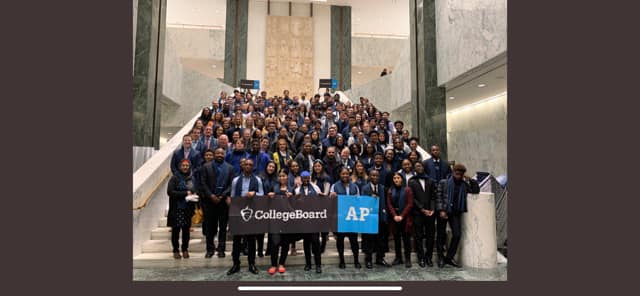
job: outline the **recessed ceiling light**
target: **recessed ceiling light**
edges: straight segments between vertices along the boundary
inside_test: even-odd
[[[487,86],[485,85],[487,84],[482,83],[481,83],[476,86],[480,88]]]
[[[451,100],[455,99],[456,98],[452,96],[448,98],[450,99]]]
[[[215,64],[210,67],[214,68],[217,68],[217,66]]]
[[[358,71],[357,74],[362,74],[362,72],[360,71]]]

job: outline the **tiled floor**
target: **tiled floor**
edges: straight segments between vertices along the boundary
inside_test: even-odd
[[[408,269],[403,266],[397,266],[386,268],[374,266],[371,270],[364,268],[364,263],[362,269],[355,269],[352,265],[348,265],[346,269],[340,269],[335,265],[324,265],[322,274],[316,274],[314,268],[310,271],[304,271],[302,266],[294,266],[287,268],[286,274],[269,275],[264,267],[258,267],[260,270],[259,274],[255,275],[248,272],[246,262],[243,262],[240,272],[230,276],[225,275],[228,268],[214,267],[176,267],[172,265],[167,267],[159,266],[133,269],[133,280],[138,281],[507,281],[507,264],[499,264],[497,268],[492,269],[455,268],[448,266],[441,269],[437,267],[429,268],[420,268],[415,262],[413,267]]]

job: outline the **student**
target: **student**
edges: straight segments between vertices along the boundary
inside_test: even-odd
[[[271,266],[268,270],[268,273],[272,275],[275,274],[276,270],[281,273],[286,272],[285,266],[288,252],[289,250],[289,240],[290,234],[278,233],[269,233],[270,251]],[[286,198],[290,198],[293,194],[292,189],[288,184],[288,171],[285,169],[278,172],[278,184],[274,186],[273,191],[267,194],[268,198],[273,198],[277,195],[285,196]],[[278,258],[278,251],[280,251],[280,258]]]
[[[403,264],[401,243],[405,244],[404,245],[405,268],[410,268],[411,266],[410,255],[411,249],[410,238],[410,234],[412,226],[412,218],[410,214],[413,206],[413,193],[410,188],[404,185],[402,177],[399,173],[395,172],[392,176],[392,184],[387,193],[387,206],[389,210],[391,220],[392,228],[394,232],[394,243],[396,256],[392,264],[395,265]]]
[[[416,162],[415,167],[415,175],[409,179],[408,184],[414,195],[414,205],[412,213],[413,217],[416,248],[416,252],[419,266],[422,267],[428,266],[433,268],[433,261],[432,261],[435,232],[435,223],[437,214],[435,212],[435,203],[437,195],[437,188],[436,183],[431,180],[424,172],[424,165],[420,162]],[[426,235],[426,250],[425,252],[424,239]],[[439,258],[443,255],[439,253]]]
[[[445,246],[446,232],[446,224],[448,223],[452,232],[452,237],[447,250],[447,254],[445,258],[438,257],[438,265],[441,269],[446,264],[456,267],[461,267],[454,259],[461,237],[461,217],[462,213],[467,212],[466,198],[468,193],[479,194],[479,186],[477,181],[472,179],[465,175],[466,167],[461,164],[456,164],[453,169],[453,173],[449,178],[439,181],[438,186],[438,193],[436,201],[436,209],[439,213],[437,225],[437,240],[438,254],[442,254]]]
[[[375,197],[379,200],[378,223],[378,234],[362,234],[362,248],[365,253],[365,268],[372,269],[372,253],[376,251],[376,257],[375,264],[381,266],[390,267],[391,265],[384,260],[385,254],[385,245],[388,241],[387,205],[384,185],[379,183],[379,171],[372,169],[369,172],[369,182],[362,188],[362,194]]]
[[[198,196],[193,196],[196,192],[196,186],[193,181],[189,160],[183,159],[180,163],[180,170],[174,174],[168,182],[167,193],[169,196],[169,209],[167,217],[167,226],[172,227],[171,241],[173,249],[174,259],[189,258],[188,248],[189,246],[191,221],[194,211],[195,205],[198,201]],[[182,257],[180,254],[178,241],[181,230],[182,232]]]
[[[358,186],[351,181],[349,175],[349,169],[342,167],[339,173],[340,179],[331,186],[330,192],[330,197],[335,198],[339,195],[361,195]],[[358,233],[346,233],[336,232],[336,244],[340,259],[339,268],[343,269],[346,267],[344,257],[344,240],[345,236],[349,238],[351,248],[354,258],[354,264],[355,268],[361,268],[358,258],[359,251],[358,238]]]
[[[322,273],[321,264],[321,259],[320,246],[319,233],[305,233],[301,235],[303,241],[303,246],[305,258],[305,265],[304,270],[308,272],[311,268],[311,251],[313,252],[316,269],[316,273]],[[299,198],[319,198],[322,192],[320,188],[311,182],[311,175],[308,171],[304,171],[301,173],[302,183],[294,191],[295,196]]]
[[[233,179],[231,186],[231,198],[245,197],[249,198],[260,197],[264,195],[263,186],[261,180],[253,174],[253,161],[250,159],[245,159],[242,163],[242,174]],[[236,273],[240,270],[240,254],[242,246],[242,235],[233,235],[233,249],[232,253],[233,263],[233,267],[226,273],[229,275]],[[255,258],[256,254],[255,245],[255,235],[244,235],[249,248],[248,260],[249,266],[249,271],[254,274],[258,274],[258,270],[255,265]],[[227,199],[227,205],[229,206],[231,202],[231,199]]]

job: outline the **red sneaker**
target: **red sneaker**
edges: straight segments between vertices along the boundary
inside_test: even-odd
[[[276,267],[271,267],[268,269],[268,273],[272,275],[276,273]]]
[[[284,266],[279,266],[278,268],[278,272],[281,273],[285,273],[286,270],[285,270]]]

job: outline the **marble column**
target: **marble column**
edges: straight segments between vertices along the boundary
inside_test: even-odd
[[[445,89],[437,86],[437,78],[435,0],[410,0],[410,38],[412,67],[411,71],[412,105],[412,134],[419,138],[421,146],[427,148],[435,144],[440,145],[442,157],[447,159],[446,111]]]
[[[338,84],[337,89],[343,91],[351,88],[351,6],[337,6],[331,5],[331,77],[337,80]]]
[[[162,91],[164,40],[166,17],[166,0],[138,0],[136,31],[133,82],[133,145],[159,148],[160,118],[160,102]]]
[[[247,69],[247,46],[248,24],[248,0],[227,0],[226,7],[225,49],[224,64],[224,83],[235,87],[238,86],[241,79],[251,79],[246,77]]]
[[[483,192],[477,194],[468,194],[467,199],[467,204],[468,212],[462,215],[462,236],[459,255],[459,261],[463,266],[475,268],[495,268],[497,265],[496,223],[495,206],[495,197],[493,193]]]

